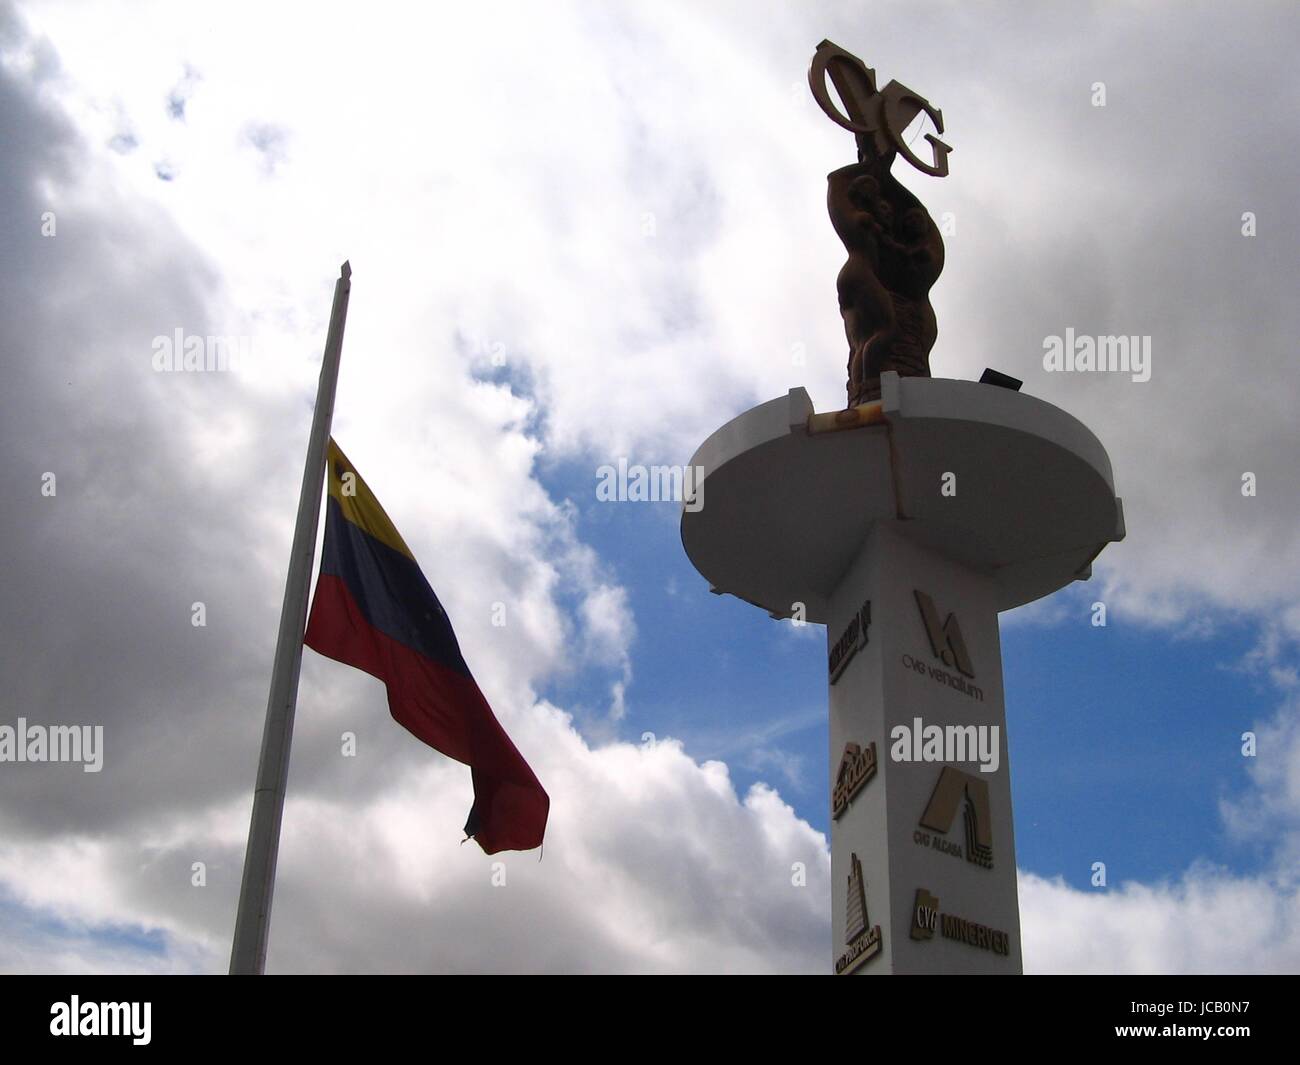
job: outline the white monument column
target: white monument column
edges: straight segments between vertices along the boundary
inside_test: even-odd
[[[1021,953],[1009,763],[997,614],[1090,575],[1090,562],[1107,543],[1123,538],[1122,514],[1104,448],[1080,422],[1047,403],[995,385],[883,374],[881,402],[818,416],[802,388],[744,413],[714,433],[695,455],[697,493],[683,505],[682,536],[688,555],[716,592],[736,595],[779,617],[802,617],[827,626],[832,832],[834,971],[842,973],[1020,973]]]

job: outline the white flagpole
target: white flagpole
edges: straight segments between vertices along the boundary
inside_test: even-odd
[[[351,266],[345,261],[336,284],[309,442],[278,634],[230,962],[230,974],[261,974],[264,970],[279,841],[315,545],[323,488],[326,458],[350,287]]]

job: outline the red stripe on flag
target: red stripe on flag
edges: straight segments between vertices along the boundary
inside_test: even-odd
[[[475,801],[467,827],[487,855],[503,850],[526,850],[541,846],[549,809],[549,797],[496,718],[474,680],[438,664],[368,624],[344,581],[338,577],[320,574],[304,643],[318,652],[371,674],[386,685],[391,716],[418,738],[445,755],[472,767]]]

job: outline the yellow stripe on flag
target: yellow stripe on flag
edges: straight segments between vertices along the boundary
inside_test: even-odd
[[[414,560],[414,556],[373,494],[333,439],[329,441],[327,465],[328,493],[340,506],[344,518],[374,538]]]

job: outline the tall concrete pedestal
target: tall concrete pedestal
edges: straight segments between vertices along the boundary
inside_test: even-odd
[[[802,388],[744,413],[714,433],[694,455],[702,506],[683,509],[682,536],[688,555],[716,592],[735,595],[778,616],[827,625],[830,720],[834,971],[842,973],[1020,973],[1021,953],[1009,764],[997,614],[1090,576],[1090,563],[1107,543],[1124,538],[1123,519],[1106,452],[1084,425],[1051,404],[994,385],[883,374],[880,403],[818,416]]]

